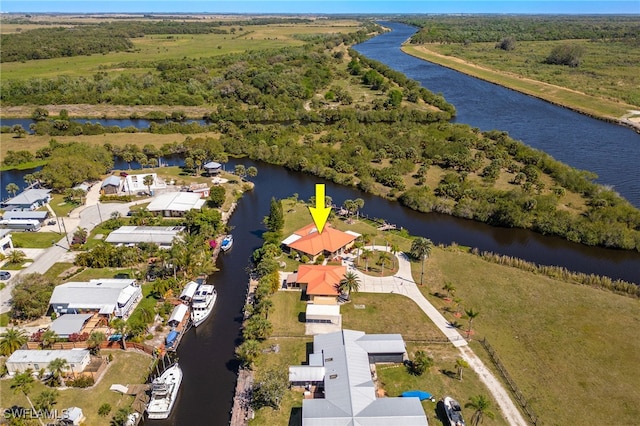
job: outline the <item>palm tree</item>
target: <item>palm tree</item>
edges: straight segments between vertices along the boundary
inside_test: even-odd
[[[51,410],[57,401],[58,394],[57,390],[53,389],[43,390],[36,398],[35,401],[35,405],[38,410]]]
[[[469,321],[467,333],[467,339],[471,333],[472,327],[472,321],[479,315],[479,311],[477,311],[472,308],[465,310],[465,312],[469,319]]]
[[[482,423],[485,416],[491,419],[495,419],[495,415],[490,409],[491,404],[487,397],[483,395],[478,395],[470,398],[470,402],[465,404],[465,408],[473,408],[475,411],[471,418],[471,422],[473,426],[476,426]]]
[[[5,332],[0,334],[0,354],[6,356],[10,355],[24,345],[28,340],[27,334],[23,329],[13,328],[8,328]]]
[[[359,291],[360,285],[361,283],[358,275],[350,271],[345,274],[343,278],[338,285],[338,289],[341,293],[345,293],[347,296],[347,300],[349,300],[351,292],[355,292]]]
[[[424,284],[423,283],[424,267],[424,263],[426,259],[430,254],[433,247],[433,244],[431,240],[423,237],[420,237],[413,240],[410,252],[412,256],[416,259],[422,259],[422,267],[421,272],[420,285]]]
[[[30,174],[26,174],[23,178],[25,182],[29,185],[32,185],[36,180],[36,176],[35,178],[34,174],[28,173]]]
[[[246,169],[247,176],[252,177],[253,177],[257,176],[258,172],[257,168],[255,166],[251,166]]]
[[[14,198],[18,190],[20,189],[18,185],[14,183],[9,183],[5,188],[8,193],[11,193]]]
[[[33,370],[28,369],[21,373],[16,374],[11,384],[11,388],[13,389],[15,393],[21,392],[26,398],[34,413],[36,411],[32,402],[28,395],[31,390],[33,385],[34,379],[32,375]],[[41,419],[39,419],[41,425],[45,425],[44,424]]]
[[[61,358],[56,358],[49,362],[48,369],[52,373],[54,378],[60,381],[62,387],[65,387],[65,384],[63,374],[69,367],[68,363],[65,359]]]
[[[389,253],[385,251],[381,251],[379,254],[378,261],[375,263],[381,267],[381,271],[380,275],[382,276],[384,273],[384,266],[389,259],[390,257]]]
[[[54,330],[49,329],[45,331],[44,331],[41,337],[41,345],[43,349],[45,349],[49,348],[56,342],[58,337]]]
[[[364,247],[364,243],[360,241],[356,240],[354,244],[354,249],[355,247],[358,253],[359,253],[362,248]],[[356,266],[359,266],[359,261],[360,257],[359,255],[356,259]]]
[[[150,174],[148,175],[146,175],[143,179],[143,183],[146,187],[147,185],[149,196],[151,193],[151,185],[153,185],[154,181],[154,176]]]
[[[457,369],[458,373],[458,377],[461,382],[463,375],[463,369],[465,368],[469,368],[469,363],[465,360],[461,358],[457,358],[455,365]]]
[[[8,262],[15,265],[19,265],[22,264],[27,257],[25,253],[23,251],[19,250],[12,250],[7,257]]]
[[[390,249],[391,252],[393,256],[392,259],[394,269],[396,266],[396,259],[397,255],[400,251],[398,244],[393,243],[395,244],[391,244]]]
[[[127,325],[125,321],[121,318],[114,318],[111,323],[111,327],[115,329],[116,333],[120,334],[121,338],[121,342],[123,347],[123,350],[126,350],[126,337]]]
[[[89,337],[87,341],[87,346],[90,351],[92,355],[98,355],[100,351],[100,347],[101,343],[105,340],[105,335],[101,332],[92,332]]]
[[[371,257],[372,251],[368,249],[364,248],[361,251],[360,257],[365,260],[365,271],[368,272],[368,259]]]
[[[446,282],[442,289],[446,291],[448,299],[451,295],[455,293],[456,289],[454,285],[450,282]]]

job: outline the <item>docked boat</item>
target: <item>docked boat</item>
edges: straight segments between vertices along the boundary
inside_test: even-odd
[[[221,245],[221,250],[226,252],[227,251],[232,248],[233,242],[233,237],[230,233],[223,238]]]
[[[465,426],[465,422],[462,416],[461,406],[459,404],[456,400],[452,398],[447,396],[443,401],[444,409],[450,424],[450,426]]]
[[[177,396],[183,375],[177,362],[162,373],[162,375],[153,380],[151,387],[152,392],[150,400],[147,406],[148,419],[165,419],[169,417]]]
[[[217,293],[213,285],[201,284],[198,288],[192,300],[191,310],[192,322],[195,327],[196,327],[205,321],[212,311],[217,298]]]

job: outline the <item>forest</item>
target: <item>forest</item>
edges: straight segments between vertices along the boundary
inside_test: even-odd
[[[76,123],[62,117],[48,117],[47,111],[33,111],[40,119],[30,129],[39,135],[83,135],[113,132],[132,132],[132,142],[125,149],[105,146],[112,154],[148,165],[156,164],[159,153],[184,155],[186,165],[231,156],[244,156],[308,173],[394,200],[421,212],[440,212],[500,226],[526,228],[585,244],[640,250],[640,212],[614,192],[594,183],[594,174],[576,170],[498,131],[484,132],[466,125],[450,123],[456,108],[409,78],[348,48],[348,44],[362,40],[376,28],[373,24],[354,34],[317,38],[305,45],[204,58],[144,62],[150,71],[143,75],[101,72],[90,78],[61,78],[2,82],[2,103],[13,104],[40,99],[42,103],[176,104],[173,121],[153,123],[147,131],[154,133],[185,133],[185,141],[158,148],[136,146],[133,134],[139,129]],[[83,180],[61,167],[53,167],[63,149],[54,141],[50,147],[39,150],[34,156],[48,161],[41,173],[49,185],[60,189]],[[179,105],[212,105],[207,124],[184,122]],[[21,149],[9,152],[6,157],[17,163],[28,157]],[[140,62],[116,65],[120,68],[141,68]]]
[[[507,37],[515,37],[521,41],[541,41],[574,39],[624,41],[636,46],[640,43],[640,24],[636,16],[572,16],[568,15],[558,16],[528,15],[512,16],[482,15],[473,16],[446,16],[408,17],[400,21],[422,28],[411,39],[411,43],[417,44],[426,43],[459,43],[482,42],[498,42]]]

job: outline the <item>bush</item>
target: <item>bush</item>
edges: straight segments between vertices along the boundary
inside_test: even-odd
[[[112,408],[110,404],[106,403],[105,403],[101,405],[98,410],[98,415],[102,417],[106,417],[111,411]]]
[[[559,65],[567,65],[571,67],[578,67],[580,64],[583,53],[584,55],[584,50],[581,46],[568,44],[562,44],[554,48],[546,59],[544,63]]]
[[[89,376],[81,376],[77,378],[66,382],[66,385],[71,387],[86,388],[91,386],[95,383],[93,377]]]
[[[511,37],[505,37],[507,38],[503,38],[500,42],[495,45],[496,49],[501,49],[507,51],[514,50],[516,47],[516,43],[515,38]]]

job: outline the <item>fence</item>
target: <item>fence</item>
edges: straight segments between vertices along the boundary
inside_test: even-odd
[[[490,345],[486,338],[478,340],[490,356],[493,363],[509,386],[517,401],[520,405],[532,424],[537,426],[538,422],[538,418],[533,409],[529,404],[527,400],[517,386],[500,360],[495,350]]]

